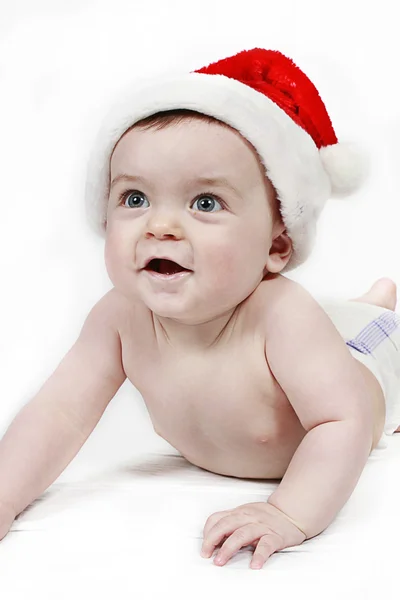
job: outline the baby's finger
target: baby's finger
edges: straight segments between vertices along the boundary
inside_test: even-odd
[[[237,513],[231,513],[226,516],[219,519],[209,531],[203,540],[203,544],[201,553],[203,557],[211,557],[215,547],[221,542],[224,537],[228,537],[236,530],[246,524],[249,518],[245,515],[240,515]]]
[[[262,567],[272,554],[281,549],[277,541],[275,534],[266,534],[261,537],[253,555],[250,565],[251,568],[256,569],[262,568]]]
[[[256,523],[252,523],[239,528],[226,540],[217,554],[214,560],[214,564],[223,565],[244,546],[248,545],[256,539],[260,538],[265,530],[264,526]]]
[[[203,529],[203,538],[205,539],[208,535],[209,532],[219,520],[229,514],[230,511],[221,511],[214,513],[208,517],[208,518]]]

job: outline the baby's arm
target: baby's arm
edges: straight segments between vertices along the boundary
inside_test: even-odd
[[[113,291],[109,291],[90,311],[76,341],[55,370],[38,392],[21,410],[14,419],[0,442],[0,540],[6,535],[14,519],[58,477],[76,455],[97,424],[108,404],[126,378],[122,365],[120,341],[114,318]]]
[[[328,526],[350,497],[360,477],[372,447],[373,429],[373,414],[370,394],[342,338],[327,315],[314,299],[300,286],[293,282],[287,282],[280,296],[276,297],[266,323],[266,355],[270,368],[292,405],[302,425],[307,433],[298,447],[278,488],[269,498],[268,502],[286,514],[309,538],[318,534]]]

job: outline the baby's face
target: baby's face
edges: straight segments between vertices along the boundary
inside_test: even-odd
[[[263,278],[273,235],[272,187],[266,179],[261,166],[247,141],[235,131],[216,124],[196,120],[168,126],[164,129],[132,129],[122,137],[115,149],[111,160],[111,187],[108,206],[105,257],[108,274],[115,287],[128,297],[137,296],[157,315],[195,324],[234,308],[252,293]],[[193,272],[173,281],[159,281],[143,269],[150,256],[167,256]],[[112,183],[119,174],[131,175],[135,180]],[[218,183],[201,182],[201,178],[224,180]]]

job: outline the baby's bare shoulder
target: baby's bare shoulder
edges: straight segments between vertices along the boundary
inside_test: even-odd
[[[293,311],[296,307],[300,308],[303,303],[314,304],[317,311],[318,305],[309,292],[298,283],[281,275],[279,275],[268,281],[266,281],[259,299],[263,309],[264,322],[273,324],[278,320],[285,318],[288,311]]]
[[[131,319],[133,315],[137,312],[137,303],[133,299],[129,300],[120,292],[116,288],[112,288],[103,296],[99,302],[101,306],[101,311],[108,322],[112,323],[116,330],[119,331],[123,328],[124,324]]]
[[[120,347],[121,341],[120,333],[123,328],[123,324],[128,320],[128,302],[114,287],[101,297],[92,307],[85,319],[79,335],[79,341],[89,344],[98,344],[102,339],[104,346],[112,346],[115,350]]]
[[[135,340],[141,339],[143,342],[146,336],[151,334],[152,328],[150,325],[151,321],[151,311],[137,298],[133,296],[128,298],[115,288],[112,288],[102,299],[104,305],[103,309],[105,317],[110,322],[117,333],[121,344],[128,339],[130,344]]]

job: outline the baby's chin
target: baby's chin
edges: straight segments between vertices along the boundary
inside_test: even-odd
[[[171,300],[164,302],[144,302],[147,308],[152,312],[154,316],[160,319],[172,320],[183,325],[194,326],[218,320],[224,317],[230,316],[238,306],[220,307],[204,307],[204,302],[195,303],[195,302],[185,303],[181,303]]]
[[[199,325],[219,317],[217,314],[207,312],[207,314],[200,314],[200,310],[195,308],[189,309],[182,308],[175,306],[162,305],[161,303],[146,303],[146,307],[152,312],[154,316],[160,319],[172,320],[183,325]]]

